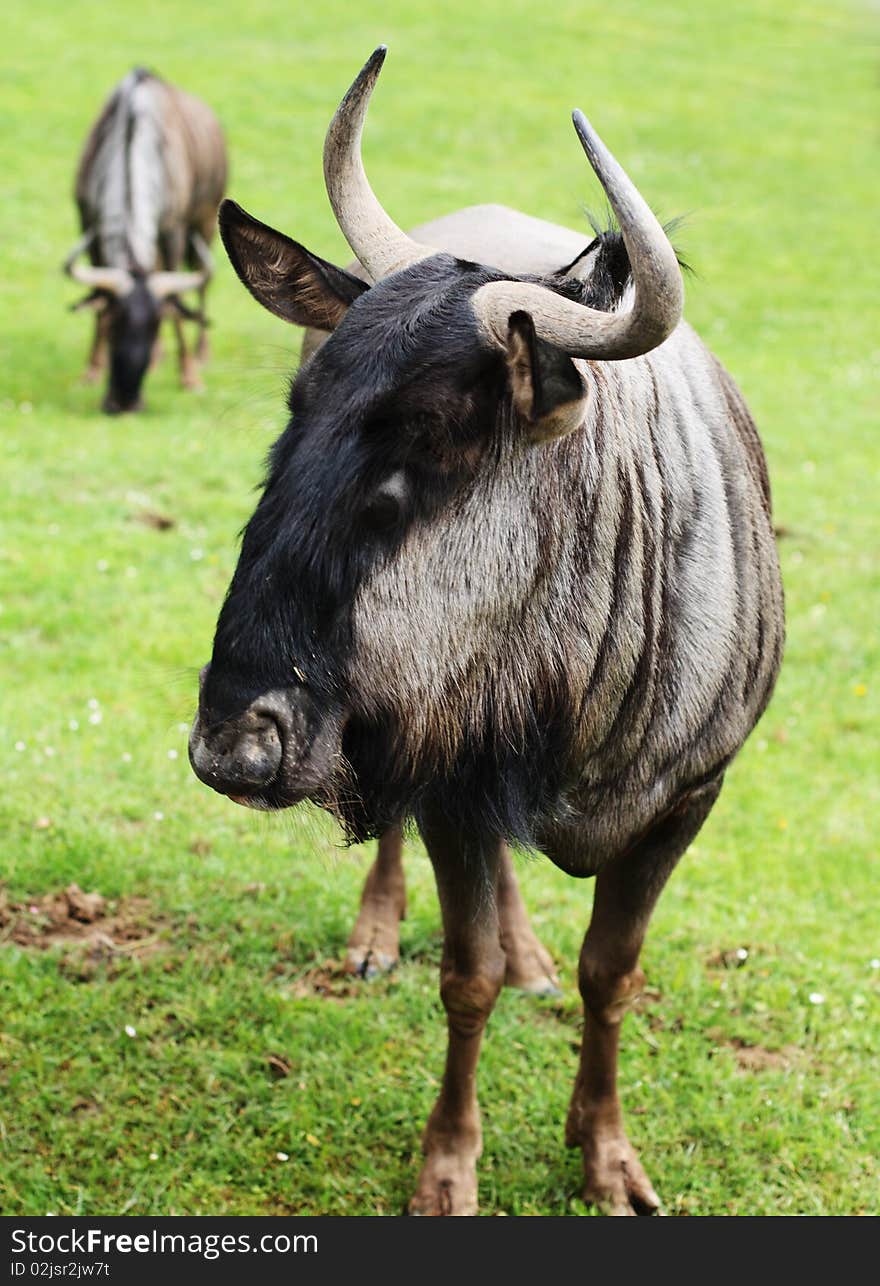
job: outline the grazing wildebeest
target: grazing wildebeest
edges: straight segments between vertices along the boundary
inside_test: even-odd
[[[227,166],[224,138],[214,114],[204,103],[143,69],[135,69],[116,87],[88,135],[74,183],[82,234],[65,262],[65,272],[91,289],[77,307],[96,309],[95,331],[85,378],[90,383],[100,378],[109,346],[110,372],[102,409],[110,413],[139,409],[143,379],[155,351],[161,318],[172,316],[176,330],[182,385],[199,386],[198,362],[206,357],[205,291],[213,269],[208,246],[216,228],[217,210],[225,189]],[[185,318],[198,322],[199,332],[194,354],[187,351],[182,323]],[[182,303],[180,293],[197,289],[199,301],[195,310]],[[91,265],[76,262],[87,251]]]
[[[505,976],[506,841],[537,849],[574,877],[596,876],[594,907],[578,965],[585,1015],[581,1061],[568,1116],[567,1142],[582,1149],[586,1197],[619,1214],[656,1211],[660,1203],[625,1133],[616,1082],[619,1024],[645,981],[638,959],[651,911],[671,871],[706,819],[728,766],[768,702],[782,654],[783,607],[766,468],[755,425],[731,377],[681,319],[682,283],[676,255],[647,205],[580,113],[573,116],[578,137],[621,226],[591,241],[510,211],[468,210],[432,225],[432,248],[401,232],[378,203],[362,169],[360,140],[367,104],[385,54],[378,49],[359,75],[329,127],[324,174],[336,218],[372,285],[334,266],[225,201],[220,231],[233,264],[250,293],[278,316],[331,334],[302,367],[290,392],[291,422],[271,451],[265,488],[248,526],[203,677],[189,751],[196,775],[215,789],[252,808],[280,809],[309,798],[334,812],[353,839],[385,833],[403,818],[415,818],[434,866],[445,928],[440,991],[448,1018],[448,1054],[442,1087],[423,1136],[424,1163],[410,1209],[418,1213],[474,1213],[481,1137],[474,1078],[482,1032]]]

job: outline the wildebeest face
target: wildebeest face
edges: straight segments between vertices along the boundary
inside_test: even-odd
[[[149,366],[160,323],[161,306],[149,289],[143,276],[135,276],[129,294],[110,300],[106,319],[110,356],[109,384],[102,405],[104,411],[113,414],[140,409],[142,382]]]
[[[364,726],[388,716],[380,694],[393,688],[381,657],[399,669],[408,657],[411,671],[397,694],[416,701],[425,676],[414,673],[411,658],[423,650],[425,632],[438,624],[407,608],[403,587],[428,573],[439,546],[449,546],[460,570],[455,628],[466,629],[464,603],[483,613],[486,603],[480,559],[488,519],[478,513],[501,470],[506,440],[507,374],[502,357],[481,344],[467,302],[488,271],[439,255],[370,288],[229,207],[220,224],[233,262],[251,291],[274,311],[297,321],[337,328],[298,376],[291,391],[291,422],[271,452],[265,489],[244,534],[240,559],[217,626],[212,662],[205,675],[190,749],[195,770],[204,781],[239,801],[267,807],[285,806],[309,795],[333,804],[347,787],[341,775],[355,725],[362,742]]]
[[[162,319],[169,315],[206,324],[204,314],[185,305],[179,297],[177,291],[205,287],[206,274],[158,271],[149,274],[104,266],[83,266],[74,264],[69,260],[66,266],[72,276],[90,286],[90,292],[74,306],[74,310],[89,309],[98,313],[98,340],[108,344],[110,355],[109,380],[101,408],[110,415],[142,409],[141,388],[152,357]]]

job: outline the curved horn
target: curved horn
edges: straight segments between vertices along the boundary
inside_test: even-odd
[[[63,263],[63,271],[73,279],[95,290],[101,290],[117,296],[124,296],[132,289],[132,276],[124,269],[102,266],[80,265],[75,262],[79,255],[85,251],[94,237],[94,228],[86,232],[75,244]]]
[[[88,248],[95,236],[95,229],[93,227],[85,230],[80,238],[76,242],[67,256],[63,264],[62,269],[66,274],[70,275],[70,270],[76,259]]]
[[[207,283],[210,274],[206,272],[173,272],[159,271],[148,274],[146,283],[151,293],[158,302],[171,295],[180,293],[184,291],[201,288]]]
[[[379,46],[371,56],[344,97],[331,123],[326,136],[323,155],[325,184],[336,219],[350,247],[374,282],[435,253],[431,248],[416,243],[393,222],[379,203],[365,174],[361,154],[361,137],[369,101],[387,52],[386,46]]]
[[[609,313],[583,306],[539,285],[512,281],[491,282],[476,290],[472,305],[482,329],[493,346],[506,348],[509,317],[518,310],[529,312],[538,335],[574,357],[617,360],[640,356],[662,343],[680,321],[683,303],[683,288],[680,268],[671,244],[643,198],[579,110],[572,116],[577,135],[617,217],[631,264],[635,296],[632,308],[623,313]]]
[[[72,278],[94,289],[104,291],[122,298],[132,290],[133,280],[130,274],[124,269],[101,266],[72,265],[68,271]]]

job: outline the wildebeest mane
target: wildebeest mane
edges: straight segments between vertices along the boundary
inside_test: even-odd
[[[596,216],[587,211],[587,216],[595,234],[593,240],[575,257],[557,270],[557,278],[567,278],[580,267],[586,267],[592,255],[588,278],[578,299],[589,306],[602,311],[612,311],[622,303],[627,287],[632,282],[632,269],[624,240],[612,215],[608,216],[604,228]],[[685,217],[677,216],[663,224],[664,232],[671,237],[682,225]],[[694,270],[677,247],[673,247],[680,267],[686,273],[692,274]]]

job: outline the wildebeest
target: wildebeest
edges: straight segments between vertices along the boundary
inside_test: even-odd
[[[64,263],[65,272],[91,289],[77,307],[96,309],[95,331],[85,378],[90,383],[100,378],[109,348],[109,381],[102,408],[110,413],[139,409],[142,382],[156,348],[161,318],[170,315],[176,328],[181,380],[184,387],[199,387],[198,361],[206,357],[205,291],[213,270],[209,249],[228,172],[223,130],[205,103],[145,70],[137,67],[116,87],[88,135],[76,174],[75,193],[82,234]],[[194,354],[187,351],[182,324],[184,318],[198,322],[199,330]],[[190,309],[178,296],[187,290],[198,290],[198,308]],[[87,251],[91,265],[76,262]]]
[[[732,379],[682,320],[681,270],[667,237],[638,192],[579,112],[576,133],[621,227],[590,241],[511,211],[467,210],[432,225],[429,246],[401,232],[379,204],[362,170],[360,140],[367,104],[385,54],[371,57],[337,111],[325,141],[325,177],[334,213],[369,282],[331,265],[226,201],[220,212],[221,235],[239,277],[261,304],[288,321],[330,333],[297,374],[290,396],[291,421],[271,451],[264,490],[246,530],[202,682],[189,750],[195,773],[214,789],[255,808],[280,809],[309,798],[335,813],[352,839],[386,833],[408,817],[416,821],[435,869],[445,930],[440,993],[448,1016],[448,1056],[441,1090],[423,1136],[424,1163],[410,1208],[414,1213],[473,1213],[481,1134],[474,1079],[482,1033],[505,976],[504,916],[507,842],[542,852],[572,876],[596,876],[594,908],[578,964],[585,1019],[581,1060],[567,1121],[567,1142],[582,1149],[586,1198],[618,1214],[653,1212],[660,1203],[626,1135],[616,1086],[619,1024],[645,981],[638,960],[651,911],[671,871],[706,819],[729,764],[770,700],[783,642],[783,605],[765,462],[754,423]]]

